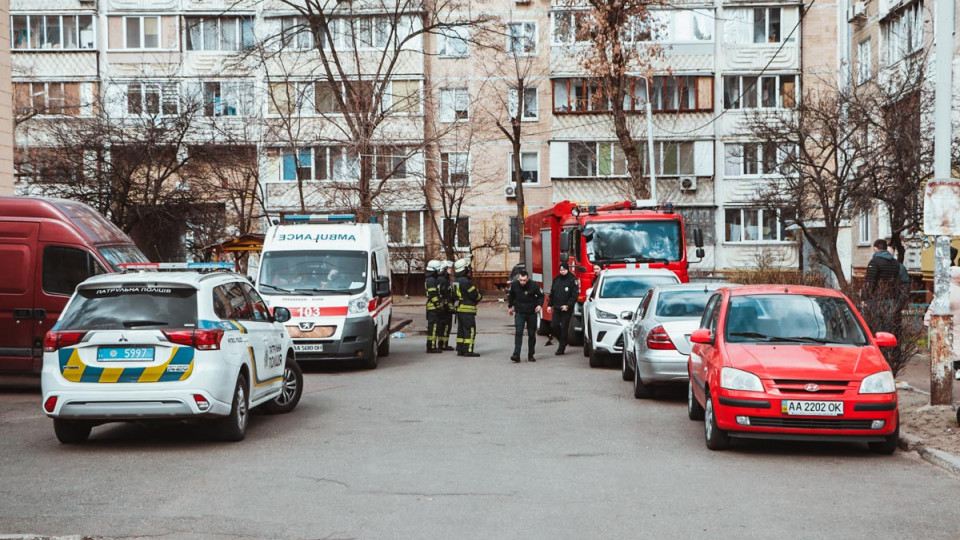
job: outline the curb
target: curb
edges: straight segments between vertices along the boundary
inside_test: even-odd
[[[922,439],[911,434],[901,431],[898,446],[902,451],[915,451],[921,458],[954,474],[960,477],[960,457],[954,455],[934,448],[928,448],[924,443]],[[929,392],[913,387],[904,381],[897,384],[898,389],[903,389],[930,396]]]

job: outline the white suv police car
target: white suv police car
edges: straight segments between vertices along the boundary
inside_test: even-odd
[[[296,406],[302,393],[303,378],[294,356],[292,340],[281,323],[291,318],[287,308],[277,307],[272,314],[246,277],[230,272],[201,273],[194,271],[172,272],[142,271],[133,273],[107,274],[90,278],[79,285],[53,329],[45,336],[42,378],[43,410],[53,419],[56,436],[63,443],[85,442],[94,426],[108,422],[207,419],[214,424],[216,435],[222,440],[239,441],[245,436],[250,408],[262,405],[270,412],[289,412]],[[233,267],[227,263],[154,263],[125,265],[127,270],[213,269]]]

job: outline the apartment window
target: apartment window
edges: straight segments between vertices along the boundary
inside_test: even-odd
[[[724,229],[725,233],[725,241],[734,243],[751,242],[790,241],[796,240],[792,231],[786,231],[786,223],[792,219],[792,214],[785,211],[777,211],[768,209],[740,208],[738,209],[726,209]]]
[[[441,152],[441,180],[445,185],[460,186],[464,186],[469,184],[469,160],[468,153],[464,152]]]
[[[178,114],[180,102],[179,87],[176,83],[129,83],[127,87],[127,114],[131,115],[166,116]]]
[[[391,113],[406,114],[421,114],[420,81],[402,81],[394,80],[390,82],[389,92],[385,92],[383,96],[383,103],[385,110]]]
[[[306,149],[298,152],[284,152],[281,158],[282,162],[281,179],[286,181],[307,180],[316,180],[315,173],[313,165],[313,149]],[[325,167],[318,167],[316,172],[321,174],[325,169]]]
[[[31,83],[14,83],[13,87],[15,114],[60,115],[79,115],[80,103],[80,83],[66,82],[33,82]]]
[[[271,82],[268,86],[268,113],[272,115],[278,115],[307,114],[314,109],[314,83],[304,82]]]
[[[708,207],[677,207],[676,212],[682,216],[684,221],[685,236],[687,245],[694,245],[694,231],[698,229],[702,232],[704,245],[715,245],[717,232],[715,220],[716,209]]]
[[[16,148],[14,158],[14,172],[17,182],[36,183],[73,184],[83,180],[83,153],[66,148],[32,147],[26,148]]]
[[[469,118],[468,105],[469,101],[469,97],[467,88],[448,88],[441,89],[440,102],[440,121],[445,122],[451,122]]]
[[[11,48],[15,50],[76,50],[95,49],[94,17],[90,15],[12,15],[11,20]]]
[[[886,64],[891,65],[921,49],[923,45],[923,5],[921,1],[907,7],[901,12],[882,23],[882,32],[886,45]]]
[[[123,17],[125,36],[124,49],[161,49],[160,33],[161,25],[159,16],[130,16],[128,17]]]
[[[512,22],[507,24],[507,53],[515,55],[531,55],[536,53],[537,47],[537,42],[536,23],[531,21],[525,22]]]
[[[691,175],[695,174],[694,145],[692,141],[679,142],[669,141],[656,141],[654,145],[654,159],[656,160],[658,176],[670,176]],[[644,174],[649,174],[649,152],[644,145],[644,150],[639,151],[643,165]]]
[[[651,97],[651,109],[658,112],[676,112],[713,111],[713,78],[708,76],[654,76],[652,80],[650,91]],[[602,112],[611,110],[611,101],[604,93],[598,80],[590,79],[553,79],[553,109],[555,113],[592,112]],[[627,111],[644,111],[647,100],[647,81],[639,78],[630,81],[625,93],[623,107]]]
[[[378,219],[382,224],[387,234],[388,244],[397,246],[420,246],[424,245],[423,229],[424,215],[423,211],[387,211],[378,214]]]
[[[343,21],[345,44],[348,48],[365,49],[371,48],[382,49],[387,46],[388,41],[391,37],[391,30],[394,26],[394,18],[387,16],[365,16]]]
[[[644,20],[634,17],[624,26],[623,40],[628,43],[647,42],[667,42],[671,43],[713,41],[713,28],[715,17],[710,10],[677,9],[671,10],[649,10],[648,15]]]
[[[518,218],[515,216],[510,216],[509,227],[509,249],[513,251],[519,250],[521,246],[522,236],[519,226]]]
[[[320,146],[312,148],[304,149],[297,152],[283,150],[280,154],[280,181],[296,181],[298,178],[302,180],[319,181],[331,180],[347,182],[357,180],[359,173],[359,162],[357,154],[345,146]]]
[[[753,8],[753,43],[778,43],[782,40],[781,29],[781,8],[769,8]]]
[[[863,84],[869,81],[872,76],[872,65],[871,40],[867,39],[859,43],[857,49],[857,84]]]
[[[341,93],[341,97],[343,97],[341,83],[332,83],[328,81],[319,81],[315,83],[315,112],[319,114],[339,114],[342,112],[339,105],[336,94],[338,89]]]
[[[568,175],[572,177],[621,176],[626,175],[626,159],[618,143],[606,142],[578,142],[569,142],[568,149]]]
[[[520,158],[521,176],[523,184],[535,184],[539,183],[539,156],[538,152],[520,152]],[[515,175],[514,160],[514,154],[510,152],[509,157],[509,167],[510,175],[507,183],[513,183]]]
[[[314,42],[313,35],[309,26],[303,17],[295,16],[289,16],[279,18],[281,35],[280,42],[281,47],[285,50],[310,50],[314,48]],[[340,21],[336,19],[331,19],[328,24],[335,29]],[[337,35],[332,30],[332,35]],[[325,42],[323,47],[326,48]]]
[[[872,241],[871,226],[871,216],[869,212],[860,213],[858,227],[858,246],[870,246]]]
[[[187,27],[187,50],[208,51],[233,51],[250,49],[254,46],[253,17],[187,17],[186,21]]]
[[[552,43],[557,44],[589,43],[592,39],[591,30],[592,18],[588,11],[553,11],[553,22]]]
[[[202,85],[204,112],[204,116],[249,116],[255,112],[253,96],[253,85],[248,81],[204,81]]]
[[[376,148],[374,152],[375,169],[374,171],[376,179],[402,179],[408,177],[407,166],[407,162],[409,158],[409,152],[407,148],[398,146],[382,146]]]
[[[467,57],[469,53],[468,48],[468,31],[466,27],[460,26],[457,27],[447,28],[440,30],[438,41],[438,56],[448,58],[460,58]]]
[[[444,225],[443,229],[444,233],[444,238],[454,238],[454,247],[458,249],[469,249],[470,245],[470,221],[469,217],[460,217],[456,218],[443,218]]]
[[[518,113],[519,97],[522,93],[522,106],[521,121],[536,121],[538,118],[538,92],[536,87],[524,87],[521,93],[515,86],[508,89],[508,112],[511,118],[515,118]]]
[[[774,143],[768,142],[766,143],[745,143],[725,144],[725,176],[730,177],[783,174],[795,163],[795,145],[778,145]]]
[[[763,76],[724,76],[724,109],[783,108],[794,108],[796,101],[796,75],[765,75]]]

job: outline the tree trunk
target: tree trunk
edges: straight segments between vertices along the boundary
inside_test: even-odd
[[[519,264],[524,264],[526,269],[525,253],[523,239],[523,235],[525,219],[525,203],[521,163],[521,136],[520,113],[517,118],[513,119],[512,126],[514,136],[512,139],[514,176],[513,177],[515,183],[516,189],[517,225],[520,238]],[[522,103],[522,96],[519,97]],[[518,108],[523,109],[522,105]]]
[[[640,199],[650,199],[650,188],[649,181],[644,177],[642,161],[635,141],[626,124],[626,114],[622,109],[622,95],[620,99],[621,106],[613,105],[613,115],[615,132],[625,156],[632,190],[635,198]],[[654,167],[656,163],[651,163],[649,167]]]

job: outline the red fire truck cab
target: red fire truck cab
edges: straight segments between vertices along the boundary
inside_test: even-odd
[[[596,277],[596,268],[666,268],[676,273],[681,282],[689,282],[685,231],[682,217],[674,212],[672,204],[658,205],[653,201],[625,201],[599,207],[563,201],[550,208],[528,215],[525,221],[524,239],[525,258],[532,278],[548,293],[560,262],[567,262],[578,278],[580,294],[571,322],[569,340],[571,345],[582,345],[583,325],[582,307],[587,289],[591,287]],[[701,230],[697,229],[693,233],[698,256],[701,260],[704,255]],[[549,324],[551,315],[545,308],[542,312],[541,331]]]

